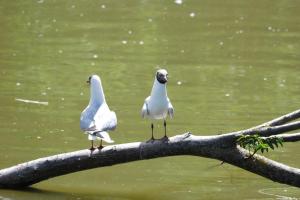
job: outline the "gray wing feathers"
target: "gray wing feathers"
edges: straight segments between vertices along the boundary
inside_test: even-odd
[[[80,120],[80,128],[84,131],[104,131],[113,130],[116,128],[117,124],[117,118],[115,112],[109,110],[108,105],[104,105],[100,107],[97,110],[90,107],[88,107],[82,112]]]
[[[168,97],[167,101],[168,99],[168,114],[170,118],[173,118],[174,116],[174,109]]]
[[[144,118],[149,115],[148,102],[150,98],[151,97],[147,97],[144,102],[141,112],[142,119],[143,118]]]
[[[108,110],[105,114],[102,114],[98,116],[95,120],[95,123],[97,131],[103,131],[114,130],[116,128],[117,124],[117,118],[115,112],[111,111]]]

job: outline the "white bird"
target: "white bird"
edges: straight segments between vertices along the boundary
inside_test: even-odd
[[[168,78],[168,74],[166,70],[164,69],[159,69],[156,73],[155,77],[154,82],[150,96],[146,98],[144,104],[142,108],[141,114],[143,118],[155,119],[163,119],[164,121],[164,125],[165,133],[164,138],[166,139],[167,138],[166,127],[166,119],[168,115],[172,119],[174,115],[174,109],[167,95],[166,82],[167,84]],[[154,140],[153,131],[154,127],[153,126],[153,121],[151,124],[152,135],[151,140]]]
[[[94,150],[93,142],[96,138],[100,140],[100,144],[98,148],[102,148],[102,140],[108,143],[112,143],[114,142],[110,137],[107,131],[115,129],[117,124],[117,118],[115,112],[110,110],[106,102],[101,82],[100,77],[96,75],[92,75],[87,82],[90,84],[90,100],[88,105],[81,114],[80,121],[80,127],[87,135],[88,133],[88,138],[91,142],[91,150]]]

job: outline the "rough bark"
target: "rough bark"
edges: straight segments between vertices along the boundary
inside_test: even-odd
[[[251,134],[259,134],[266,137],[282,137],[285,142],[295,142],[300,140],[300,133],[280,134],[285,132],[300,129],[300,122],[289,122],[300,117],[300,109],[294,112],[283,116],[250,129],[240,131],[221,135],[207,136],[195,136],[189,133],[179,135],[172,137],[167,140],[159,140],[144,142],[139,142],[115,145],[108,146],[100,150],[83,150],[46,157],[24,163],[8,168],[0,170],[0,188],[20,188],[28,186],[50,178],[75,172],[100,167],[108,166],[135,161],[169,156],[186,155],[200,156],[219,160],[236,166],[277,182],[300,187],[300,169],[290,167],[281,163],[277,162],[256,154],[249,158],[249,152],[237,145],[236,140],[240,135]]]

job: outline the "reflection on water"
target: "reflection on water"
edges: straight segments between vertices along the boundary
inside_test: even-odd
[[[59,153],[72,151],[89,147],[89,143],[79,128],[79,117],[89,100],[89,89],[85,82],[88,76],[95,73],[100,75],[107,99],[112,110],[116,111],[118,118],[118,127],[110,136],[119,143],[147,140],[150,134],[149,122],[140,118],[140,111],[145,96],[149,95],[156,69],[163,67],[169,71],[168,95],[175,109],[175,118],[168,121],[168,133],[174,135],[190,131],[194,134],[203,135],[219,134],[250,127],[299,108],[299,56],[300,49],[299,2],[287,0],[261,1],[188,1],[184,0],[158,1],[105,1],[37,0],[35,1],[0,1],[0,21],[1,25],[0,40],[0,129],[1,133],[0,148],[0,169],[25,161]],[[13,199],[198,199],[255,199],[278,198],[257,192],[264,188],[276,188],[280,185],[250,173],[214,160],[185,156],[180,156],[131,163],[110,167],[86,171],[56,178],[34,185],[32,189],[21,191],[0,190],[0,197]],[[291,143],[265,156],[295,167],[300,167],[298,144]],[[288,195],[283,190],[267,192],[277,195],[300,199],[300,192],[290,187],[285,187],[294,194]],[[163,135],[162,122],[156,122],[155,137]],[[48,102],[47,106],[37,104],[37,102]]]
[[[260,189],[258,192],[265,195],[276,198],[276,199],[281,200],[298,200],[298,198],[292,196],[294,196],[293,192],[294,193],[297,195],[296,189],[290,188],[266,188],[264,189]]]

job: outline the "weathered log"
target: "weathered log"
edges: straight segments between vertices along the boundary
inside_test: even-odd
[[[300,169],[290,167],[281,163],[277,162],[256,154],[253,156],[249,157],[249,152],[237,145],[236,140],[240,135],[251,134],[259,134],[262,136],[275,137],[280,137],[286,142],[294,142],[300,140],[300,133],[280,134],[284,132],[300,129],[300,122],[293,122],[284,124],[299,117],[300,110],[287,115],[273,120],[269,123],[245,130],[226,134],[210,136],[195,136],[190,133],[175,136],[165,140],[159,140],[144,142],[139,142],[115,145],[107,146],[100,150],[83,150],[42,158],[0,170],[0,188],[19,188],[26,187],[44,180],[54,177],[84,170],[141,160],[150,159],[169,156],[186,155],[200,156],[219,160],[236,166],[277,182],[300,187]]]

